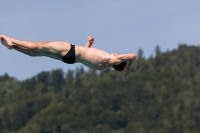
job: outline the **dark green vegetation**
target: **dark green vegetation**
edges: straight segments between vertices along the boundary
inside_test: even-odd
[[[75,71],[69,70],[66,74],[61,70],[54,70],[50,72],[42,72],[35,76],[24,81],[19,81],[6,74],[0,77],[0,132],[3,133],[200,133],[200,48],[195,46],[180,45],[178,49],[168,52],[160,52],[159,47],[156,47],[156,56],[148,59],[143,58],[143,53],[141,49],[138,52],[138,57],[133,67],[128,81],[123,82],[121,73],[111,70],[104,72],[97,72],[91,69],[87,72],[80,68]]]

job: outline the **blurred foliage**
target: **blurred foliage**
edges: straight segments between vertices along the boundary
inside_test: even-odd
[[[200,53],[200,48],[196,46],[188,46],[184,44],[180,44],[178,49],[161,53],[159,45],[155,49],[155,55],[147,59],[144,58],[142,49],[138,49],[138,57],[130,73],[128,81],[122,82],[122,74],[110,69],[104,72],[98,71],[91,69],[86,71],[81,67],[74,70],[69,70],[66,74],[61,70],[44,71],[29,79],[23,81],[19,81],[7,74],[0,76],[0,132],[3,133],[199,133],[200,131]]]

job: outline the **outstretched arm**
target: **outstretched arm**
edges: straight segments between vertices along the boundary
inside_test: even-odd
[[[94,37],[90,36],[88,36],[88,41],[85,46],[85,47],[90,48],[92,45],[94,41]]]
[[[124,61],[128,61],[133,60],[136,58],[136,54],[132,53],[128,53],[130,54],[121,54],[123,55],[115,54],[110,54],[115,56],[115,58],[111,59],[109,62],[110,65],[117,65]]]
[[[118,55],[115,54],[115,57],[117,58],[111,59],[109,63],[112,65],[117,65],[121,63],[122,62],[126,61],[127,62],[127,66],[126,66],[125,70],[123,70],[124,75],[123,76],[123,81],[127,80],[128,78],[129,73],[131,68],[133,64],[135,59],[136,59],[136,54],[132,53],[128,54]]]

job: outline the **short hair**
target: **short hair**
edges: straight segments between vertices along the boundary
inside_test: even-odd
[[[120,64],[116,65],[113,66],[114,69],[121,72],[122,71],[126,68],[127,62],[125,61],[121,62]]]

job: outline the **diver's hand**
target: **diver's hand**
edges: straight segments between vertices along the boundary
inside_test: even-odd
[[[93,44],[94,40],[94,37],[92,36],[88,36],[88,39],[89,43]]]
[[[126,81],[127,80],[130,72],[130,69],[125,69],[123,72],[123,79],[121,80]]]

